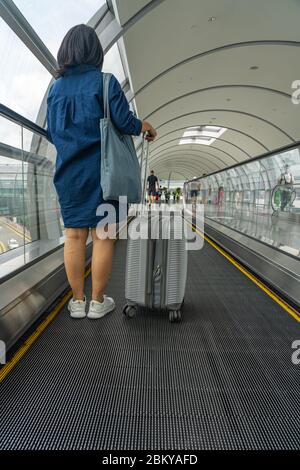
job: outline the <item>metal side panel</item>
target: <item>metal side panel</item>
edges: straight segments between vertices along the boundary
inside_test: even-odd
[[[26,331],[68,287],[68,283],[64,267],[63,246],[42,259],[37,260],[33,265],[25,266],[23,270],[0,285],[0,340],[5,341],[7,351],[13,346]],[[86,249],[86,266],[90,263],[92,252],[92,246],[91,239],[89,237]],[[117,228],[117,232],[123,229],[124,225]]]
[[[0,339],[4,341],[8,351],[15,343],[39,317],[67,288],[68,284],[63,262],[63,247],[45,258],[24,270],[0,286]],[[87,265],[90,259],[92,250],[92,244],[87,245]]]
[[[272,247],[255,240],[245,235],[211,220],[205,219],[205,233],[258,275],[294,304],[300,306],[300,261]]]

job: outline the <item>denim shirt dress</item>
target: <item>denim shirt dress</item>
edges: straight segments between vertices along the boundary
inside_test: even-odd
[[[49,91],[47,102],[47,132],[49,141],[53,143],[57,152],[54,180],[54,184],[57,192],[65,228],[88,227],[96,227],[99,222],[107,220],[106,215],[96,215],[97,208],[102,204],[110,203],[116,208],[117,223],[119,205],[117,201],[103,201],[100,177],[101,145],[100,120],[103,116],[103,89],[102,82],[103,74],[99,69],[91,65],[83,64],[67,67],[64,75],[54,82]],[[117,79],[112,75],[109,86],[109,97],[111,120],[122,134],[137,135],[141,133],[142,123],[131,112],[126,98]]]

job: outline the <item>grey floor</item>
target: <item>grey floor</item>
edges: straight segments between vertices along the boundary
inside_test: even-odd
[[[152,450],[179,449],[300,449],[299,385],[300,381],[300,367],[292,364],[292,342],[299,337],[299,323],[295,320],[210,246],[206,243],[202,251],[190,253],[184,316],[182,324],[169,324],[167,315],[160,312],[141,312],[131,320],[123,318],[121,311],[124,300],[124,266],[126,241],[117,243],[113,274],[108,292],[116,298],[117,310],[100,321],[83,320],[73,321],[64,309],[36,342],[1,385],[1,408],[0,447],[6,449],[134,449]]]

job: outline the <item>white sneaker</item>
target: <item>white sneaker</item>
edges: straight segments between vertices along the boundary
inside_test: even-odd
[[[74,300],[73,298],[69,301],[68,305],[68,309],[70,312],[70,316],[73,318],[82,318],[86,317],[86,311],[85,313],[86,303],[86,298],[85,296],[84,300]]]
[[[90,303],[89,310],[87,316],[90,319],[97,319],[101,318],[113,310],[114,310],[115,306],[114,300],[110,297],[105,296],[107,295],[103,295],[103,300],[104,301],[100,302],[93,300]]]

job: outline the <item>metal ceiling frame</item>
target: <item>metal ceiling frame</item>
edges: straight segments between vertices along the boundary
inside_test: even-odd
[[[156,129],[160,129],[161,127],[184,117],[190,116],[192,115],[210,112],[212,113],[216,112],[229,113],[234,113],[253,118],[263,122],[274,128],[278,131],[283,134],[292,142],[296,142],[296,140],[276,125],[269,121],[265,119],[254,114],[249,113],[242,111],[230,109],[225,109],[219,108],[221,109],[209,109],[203,110],[193,111],[189,113],[183,114],[164,122],[157,126]],[[216,127],[219,124],[215,123]]]
[[[227,140],[219,138],[220,137],[215,138],[204,133],[202,133],[201,136],[207,137],[211,137],[215,139],[214,143],[222,142],[226,143],[236,148],[247,156],[247,158],[252,158],[252,157],[249,153],[245,151],[240,147]],[[161,148],[161,146],[166,144],[177,140],[180,140],[184,137],[182,136],[175,138],[162,144],[154,148]],[[156,139],[154,143],[156,144],[159,139]],[[189,128],[185,128],[183,129],[187,129]],[[207,146],[210,147],[210,145]]]
[[[46,46],[22,13],[12,0],[0,0],[0,15],[9,27],[25,45],[38,60],[50,73],[54,78],[56,72],[57,64],[56,60],[50,51]],[[100,7],[98,11],[94,14],[87,24],[94,28],[100,39],[105,53],[111,48],[124,33],[130,29],[133,25],[165,0],[151,0],[147,5],[140,10],[122,27],[119,24],[113,14],[111,6],[108,2]],[[126,79],[122,85],[123,90],[128,89],[128,80]],[[127,97],[132,97],[132,92],[128,90]],[[39,122],[45,121],[40,114]]]
[[[179,154],[175,152],[171,152],[166,154],[164,154],[162,159],[159,155],[149,161],[149,166],[158,162],[159,162],[163,163],[171,160],[173,161],[178,160],[180,163],[179,159],[181,156],[183,157],[181,162],[183,166],[185,166],[187,162],[184,158],[189,157],[189,161],[191,161],[197,164],[201,164],[203,163],[206,165],[213,166],[211,167],[213,168],[208,168],[210,172],[211,171],[216,171],[213,167],[214,167],[218,170],[220,170],[224,168],[224,166],[220,166],[214,162],[210,160],[210,158],[203,155],[192,153]],[[223,165],[226,165],[226,163],[222,162]]]
[[[13,2],[12,0],[0,0],[0,14],[4,20],[20,39],[45,67],[53,76],[56,68],[56,60],[40,38]],[[161,4],[165,0],[152,0],[132,17],[122,26],[118,23],[111,10],[110,2],[99,9],[91,19],[88,24],[94,27],[101,40],[105,52],[122,36],[134,25],[153,9]],[[277,46],[300,47],[300,42],[296,41],[274,40],[259,40],[255,41],[248,41],[224,45],[210,50],[199,53],[189,57],[166,69],[146,83],[131,96],[130,101],[155,82],[177,68],[193,61],[198,60],[205,56],[236,48],[263,46]],[[278,126],[271,122],[254,114],[236,110],[226,109],[208,109],[185,114],[165,122],[159,125],[158,129],[172,122],[184,117],[205,112],[224,112],[235,113],[253,118],[261,121],[267,124],[286,136],[292,142],[296,142],[294,138]],[[189,93],[179,96],[158,108],[150,114],[147,117],[161,109],[178,100],[196,93],[202,92],[219,88],[234,87],[244,87],[261,89],[287,97],[291,96],[281,91],[263,87],[248,85],[223,85],[193,91]],[[258,140],[240,130],[224,126],[228,129],[242,134],[251,139],[267,150],[269,149]],[[226,142],[242,150],[238,146],[228,141]],[[216,150],[220,151],[226,154],[227,153],[217,147]],[[176,131],[171,131],[163,136],[168,135]],[[229,168],[241,164],[239,162]],[[210,157],[218,158],[214,154]],[[159,145],[159,148],[167,143]],[[219,138],[220,142],[225,140]]]
[[[229,163],[225,161],[219,156],[209,152],[205,150],[209,148],[213,148],[215,147],[198,144],[187,144],[193,148],[187,148],[187,146],[177,145],[170,146],[165,149],[164,149],[159,152],[153,153],[151,151],[150,158],[154,157],[158,155],[163,155],[165,151],[166,152],[167,152],[171,149],[178,149],[176,150],[181,152],[179,153],[185,154],[189,151],[201,154],[207,154],[216,159],[227,164],[229,164]],[[237,163],[241,160],[238,160],[233,157],[229,154],[222,152],[226,154],[226,158],[230,157],[229,158],[235,162],[231,164],[233,164]],[[186,147],[185,149],[181,147]]]
[[[191,127],[212,126],[222,127],[226,129],[240,134],[252,140],[263,148],[264,150],[269,151],[268,147],[265,146],[265,145],[255,138],[246,133],[235,128],[229,127],[224,126],[226,125],[221,125],[220,123],[216,124],[209,122],[211,123],[199,124],[191,124],[190,128]],[[158,137],[155,141],[156,142],[169,135],[175,132],[182,131],[180,130],[185,130],[189,127],[184,126],[186,127],[183,127],[177,128]],[[221,140],[219,137],[217,140]],[[230,143],[232,142],[228,141],[226,142]]]
[[[9,27],[17,36],[38,60],[50,73],[54,78],[56,72],[57,64],[56,60],[39,36],[12,0],[0,0],[0,15]],[[120,37],[138,21],[157,6],[165,0],[152,0],[122,27],[118,24],[108,0],[106,4],[102,5],[96,13],[92,17],[87,24],[94,28],[100,39],[105,53],[109,50]],[[45,126],[46,116],[46,100],[49,88],[54,80],[52,79],[49,84],[46,92],[44,98],[41,103],[36,122],[41,126]],[[129,86],[128,78],[121,84],[127,98],[133,95]],[[115,36],[111,37],[106,45],[105,40],[109,35],[111,31],[115,31]]]
[[[227,127],[226,126],[219,123],[217,124],[210,123],[206,124],[207,123],[203,124],[192,124],[188,126],[177,128],[173,130],[162,135],[156,139],[155,138],[155,143],[160,140],[169,135],[182,130],[186,130],[189,127],[194,127],[207,126],[211,125],[213,126],[215,125],[219,127],[224,127],[228,130],[238,133],[250,139],[259,145],[266,151],[270,151],[270,149],[257,139],[254,137],[242,131],[235,128],[229,127]],[[141,143],[137,146],[136,150],[138,153],[141,148],[142,144],[143,143]],[[249,155],[249,159],[254,157]],[[218,138],[217,140],[223,140],[219,138]],[[226,142],[230,143],[232,142],[228,141]]]
[[[205,159],[205,162],[209,161],[208,162],[216,167],[216,168],[221,169],[224,167],[220,166],[219,165],[220,162],[222,166],[227,164],[223,160],[217,159],[218,163],[214,162],[216,161],[211,160],[211,157],[215,157],[214,155],[195,152],[191,150],[188,151],[183,153],[182,152],[174,151],[173,151],[157,156],[156,155],[154,160],[159,160],[160,156],[162,157],[166,157],[171,156],[171,155],[177,159],[180,157],[183,157],[183,163],[185,163],[184,157],[188,156],[193,158],[192,159],[196,161],[200,161],[200,159]],[[150,158],[149,165],[152,161]]]
[[[190,170],[194,176],[195,174],[195,173],[199,172],[199,167],[190,162],[183,166],[177,165],[177,169],[179,169],[184,170],[185,168]],[[159,168],[164,168],[169,170],[170,172],[170,168],[165,166],[165,165],[159,163],[152,166],[156,167],[155,168],[157,173],[159,170]],[[205,171],[210,171],[210,170],[203,167]],[[173,168],[172,169],[173,171]]]
[[[106,52],[131,28],[139,21],[145,16],[149,13],[155,8],[166,0],[151,0],[134,15],[122,26],[121,26],[116,18],[109,22],[109,23],[105,29],[97,27],[94,29],[100,38],[104,51]],[[130,100],[134,99],[133,95]],[[110,7],[110,11],[114,8]]]
[[[55,76],[55,72],[57,65],[56,60],[52,54],[46,46],[22,13],[12,0],[0,0],[0,15],[3,19],[19,38],[45,67],[49,71],[52,76]],[[113,13],[112,7],[107,2],[99,8],[99,9],[91,18],[87,24],[94,28],[100,39],[105,53],[109,50],[120,37],[142,18],[165,0],[152,0],[140,10],[124,25],[120,26]]]
[[[179,67],[188,63],[199,59],[205,56],[221,52],[227,50],[238,48],[258,46],[264,46],[268,45],[273,46],[277,46],[300,47],[300,42],[296,41],[282,40],[256,40],[254,41],[247,41],[228,44],[214,48],[210,50],[207,50],[189,57],[183,60],[164,70],[146,83],[136,91],[132,98],[132,99],[136,98],[139,94],[155,82],[173,70]]]
[[[0,13],[4,20],[23,42],[46,68],[54,76],[56,65],[56,61],[48,49],[12,0],[0,0]],[[135,24],[147,14],[165,0],[153,0],[140,10],[121,27],[115,18],[114,18],[108,5],[103,5],[95,15],[91,19],[89,24],[94,25],[101,39],[105,52],[123,35]],[[146,84],[133,95],[131,100],[152,83],[171,71],[171,70],[189,62],[210,54],[233,48],[262,45],[279,45],[299,47],[300,43],[295,41],[270,40],[252,41],[230,44],[197,54],[186,59],[165,70]],[[223,110],[221,111],[237,112],[251,116],[261,120],[280,131],[293,142],[295,140],[284,131],[274,124],[262,118],[235,110]],[[105,26],[103,22],[107,14],[110,15],[110,20]],[[105,45],[105,37],[111,36],[111,30],[115,32]],[[204,110],[209,112],[212,110]]]
[[[251,158],[251,156],[245,151],[239,147],[234,144],[223,139],[215,138],[215,141],[212,143],[217,143],[218,141],[223,142],[225,142],[230,145],[236,148],[240,151],[248,157],[246,158]],[[204,146],[209,148],[213,148],[221,151],[225,153],[226,153],[224,150],[217,147],[211,145],[207,145],[199,143],[195,144],[191,143],[187,144],[177,144],[181,146],[184,145],[193,145]],[[182,139],[183,137],[181,136],[163,143],[162,143],[158,146],[156,146],[154,150],[160,149],[161,147],[170,143],[175,142]],[[205,133],[200,135],[206,137],[210,137],[214,138],[214,137],[207,135],[205,136]],[[154,146],[156,143],[156,141],[154,141]]]
[[[147,119],[154,114],[164,108],[174,103],[179,100],[186,98],[199,93],[203,93],[208,91],[212,91],[221,89],[232,88],[236,89],[237,88],[246,88],[258,90],[265,92],[268,92],[282,96],[287,99],[291,100],[292,95],[281,91],[266,87],[256,85],[240,84],[228,84],[224,85],[218,85],[210,87],[203,88],[191,91],[187,93],[178,96],[160,106],[150,113],[143,119]]]
[[[57,65],[55,58],[46,46],[30,24],[12,0],[0,0],[0,15],[10,28],[33,54],[44,67],[49,71],[52,76],[54,76]]]
[[[194,167],[188,167],[184,168],[175,166],[174,167],[171,172],[172,173],[174,174],[175,170],[177,174],[181,174],[183,177],[184,175],[183,180],[185,181],[191,179],[193,179],[195,175],[199,172],[199,168],[198,170],[193,168]],[[164,166],[159,166],[157,167],[156,168],[156,172],[159,176],[159,179],[168,179],[168,175],[170,174],[169,168],[168,168]],[[187,175],[189,175],[188,179]]]
[[[200,151],[198,151],[195,149],[178,150],[178,146],[174,146],[171,148],[167,149],[162,153],[161,153],[154,155],[150,155],[149,160],[151,162],[152,157],[157,157],[161,158],[167,155],[182,155],[184,159],[184,155],[196,156],[197,158],[204,157],[208,156],[208,160],[216,166],[218,167],[218,165],[215,161],[211,160],[214,159],[222,165],[229,165],[229,163],[223,160],[219,157],[215,155],[208,152]],[[243,161],[250,161],[248,160],[240,160]]]
[[[162,172],[165,171],[168,173],[168,177],[166,178],[162,177],[161,179],[166,180],[170,179],[169,178],[170,173],[176,174],[182,176],[182,180],[185,181],[187,177],[187,176],[182,173],[181,172],[182,169],[175,167],[175,169],[170,172],[169,170],[168,172],[168,168],[164,167],[160,167]],[[189,173],[190,177],[193,173]]]
[[[181,173],[181,170],[176,168],[175,167],[173,171],[172,169],[172,173],[175,174],[180,175],[182,180],[185,181],[188,179],[192,178],[193,174],[189,169],[188,173]],[[168,169],[163,167],[162,167],[157,170],[163,174],[165,171],[168,175]],[[169,179],[167,175],[166,176],[165,178],[164,176],[160,179],[164,180],[168,180]],[[169,173],[170,175],[170,172]],[[176,182],[176,179],[175,180]]]

